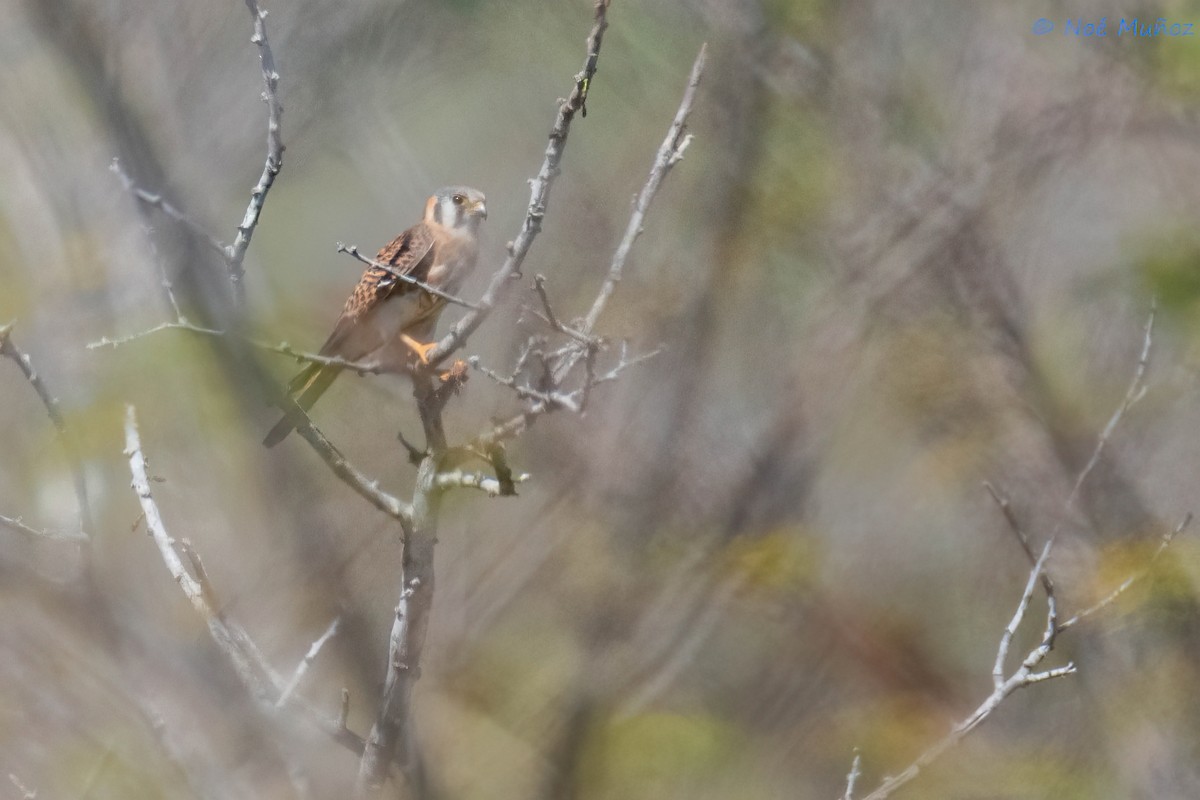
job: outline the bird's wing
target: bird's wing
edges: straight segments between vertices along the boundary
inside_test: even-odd
[[[342,352],[343,346],[357,326],[384,301],[411,292],[421,291],[418,287],[397,278],[392,272],[373,265],[366,269],[347,301],[333,331],[320,351],[321,355],[339,355],[354,360],[363,354]],[[436,239],[434,232],[428,224],[421,222],[407,230],[379,251],[374,261],[386,264],[402,274],[424,281],[431,266],[431,255]]]

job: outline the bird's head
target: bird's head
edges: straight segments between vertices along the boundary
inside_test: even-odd
[[[475,232],[481,220],[487,217],[486,199],[484,194],[479,190],[463,186],[453,186],[440,189],[427,200],[425,221],[439,224],[451,229]]]

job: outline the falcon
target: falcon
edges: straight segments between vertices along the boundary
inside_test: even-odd
[[[426,202],[423,219],[380,250],[374,261],[390,266],[393,272],[374,265],[367,268],[346,302],[330,336],[318,353],[323,356],[338,357],[378,372],[403,373],[413,370],[413,355],[423,364],[428,364],[426,356],[437,342],[430,342],[446,300],[396,276],[394,271],[453,295],[475,266],[478,252],[477,228],[487,213],[484,193],[469,187],[455,186],[439,189]],[[312,363],[290,381],[287,393],[306,412],[334,382],[343,367]],[[282,441],[295,427],[286,414],[267,434],[263,444],[270,448]]]

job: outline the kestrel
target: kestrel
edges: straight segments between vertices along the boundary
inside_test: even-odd
[[[415,286],[376,266],[368,266],[346,303],[319,355],[341,358],[381,372],[403,373],[411,370],[413,354],[424,364],[439,315],[447,300]],[[447,293],[454,295],[475,266],[478,252],[477,230],[487,213],[484,194],[476,189],[457,186],[440,189],[427,200],[423,219],[380,250],[375,261]],[[312,363],[288,383],[288,393],[302,409],[308,410],[335,380],[342,367]],[[286,415],[271,430],[262,443],[269,448],[281,442],[295,427]]]

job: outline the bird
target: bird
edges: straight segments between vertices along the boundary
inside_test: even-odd
[[[319,352],[320,356],[337,357],[377,372],[406,373],[414,369],[413,358],[428,365],[427,354],[437,344],[431,340],[446,299],[398,278],[393,272],[372,264],[366,269],[347,301],[329,337]],[[381,249],[374,261],[448,294],[454,294],[474,268],[478,255],[478,228],[487,215],[486,197],[481,191],[465,186],[451,186],[438,189],[426,202],[423,219]],[[289,382],[286,393],[306,412],[331,385],[343,368],[337,365],[310,363]],[[269,449],[285,439],[295,425],[286,413],[262,441]]]

